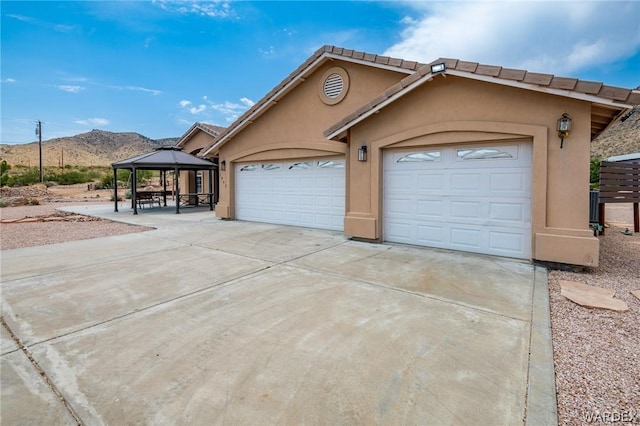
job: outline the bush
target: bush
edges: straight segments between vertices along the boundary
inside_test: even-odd
[[[8,175],[6,185],[11,186],[26,186],[40,182],[40,174],[39,169],[35,168],[30,168],[25,171],[21,173],[14,175]]]
[[[81,172],[72,170],[58,175],[53,175],[47,176],[47,180],[52,180],[56,182],[61,185],[71,185],[73,184],[90,182],[91,180],[86,174]]]
[[[101,189],[112,189],[113,187],[113,175],[111,174],[105,174],[107,175],[103,175],[100,181],[96,186],[96,188]]]
[[[9,177],[8,171],[11,169],[11,166],[7,164],[7,162],[3,160],[0,164],[0,186],[4,186],[7,185]]]

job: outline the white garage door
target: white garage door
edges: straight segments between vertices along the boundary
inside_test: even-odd
[[[236,219],[335,230],[343,230],[345,210],[345,158],[333,158],[331,159],[311,159],[295,161],[283,161],[244,163],[236,165]]]
[[[427,148],[408,151],[386,151],[384,157],[383,236],[386,241],[396,242],[527,259],[531,258],[531,143],[514,143],[489,146]]]

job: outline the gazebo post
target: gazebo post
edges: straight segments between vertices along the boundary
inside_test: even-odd
[[[211,167],[209,170],[209,195],[210,211],[213,211],[213,170]]]
[[[137,200],[137,190],[136,192],[137,180],[136,169],[135,166],[132,170],[132,199],[133,207],[134,211],[133,214],[136,215],[138,214],[137,207],[136,198]]]
[[[117,185],[118,187],[117,176],[117,170],[118,169],[114,168],[114,194],[115,212],[118,212],[118,192]]]
[[[174,175],[176,199],[176,214],[179,214],[180,195],[179,184],[179,171],[177,167],[176,167],[174,171]]]
[[[166,170],[161,170],[162,179],[163,183],[163,195],[164,207],[168,206],[167,205],[167,194],[166,175]]]

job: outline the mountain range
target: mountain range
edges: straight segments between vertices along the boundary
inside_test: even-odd
[[[134,132],[117,133],[99,130],[93,130],[88,132],[69,137],[57,138],[43,141],[42,145],[44,166],[56,166],[61,167],[66,165],[81,166],[110,166],[113,162],[125,159],[151,151],[157,147],[175,145],[180,138],[167,138],[154,140]],[[0,160],[6,160],[9,165],[22,165],[36,168],[39,164],[39,146],[38,142],[17,145],[0,144]]]

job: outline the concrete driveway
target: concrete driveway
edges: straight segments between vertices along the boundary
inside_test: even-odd
[[[405,246],[350,241],[340,233],[274,225],[217,220],[210,211],[144,211],[138,217],[105,205],[74,207],[73,211],[156,227],[153,231],[2,252],[1,424],[330,424],[557,424],[549,320],[546,272],[526,262]]]

